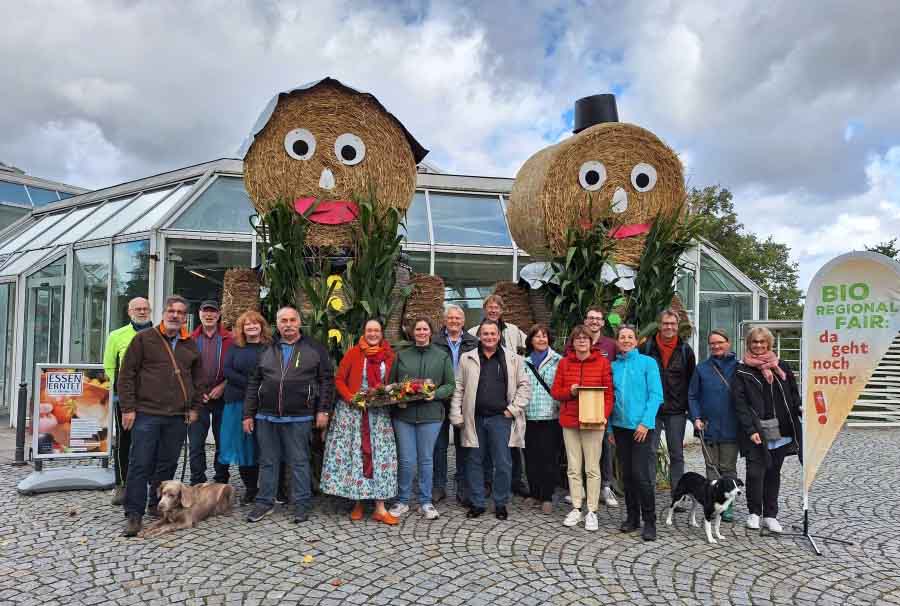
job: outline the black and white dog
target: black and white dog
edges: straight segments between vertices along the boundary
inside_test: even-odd
[[[713,537],[712,526],[715,522],[715,537],[719,539],[725,539],[720,533],[721,515],[735,500],[742,492],[744,484],[740,479],[726,477],[713,481],[709,481],[698,473],[688,472],[681,477],[676,487],[671,506],[668,509],[666,524],[672,526],[675,507],[686,503],[687,499],[692,499],[690,514],[690,526],[698,527],[695,517],[695,509],[698,504],[702,506],[704,511],[704,526],[708,543],[713,544],[718,543]]]

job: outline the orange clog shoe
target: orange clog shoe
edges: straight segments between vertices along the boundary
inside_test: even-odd
[[[353,521],[359,521],[363,519],[364,510],[362,502],[358,501],[353,508],[350,514],[350,519]]]
[[[381,522],[387,525],[392,526],[399,524],[399,519],[391,515],[389,512],[385,511],[384,513],[373,512],[372,519],[377,522]]]

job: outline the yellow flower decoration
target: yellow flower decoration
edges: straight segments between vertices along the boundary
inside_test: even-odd
[[[342,333],[337,329],[329,329],[328,334],[329,340],[332,339],[336,340],[339,344],[342,340]]]
[[[344,307],[344,303],[340,298],[336,296],[332,296],[328,301],[328,305],[337,311],[341,311]]]
[[[342,289],[343,282],[341,277],[338,275],[331,275],[326,279],[326,284],[330,287],[334,284],[334,290],[338,291]]]

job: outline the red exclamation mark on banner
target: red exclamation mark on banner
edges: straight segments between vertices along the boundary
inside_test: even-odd
[[[814,397],[816,412],[818,416],[818,422],[821,424],[827,424],[827,407],[823,392],[821,391],[814,391]]]

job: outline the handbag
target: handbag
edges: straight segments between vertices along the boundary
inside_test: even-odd
[[[751,407],[749,407],[757,418],[759,424],[760,432],[764,441],[768,442],[780,440],[782,436],[780,432],[779,422],[777,417],[769,419],[761,419],[756,411]]]

